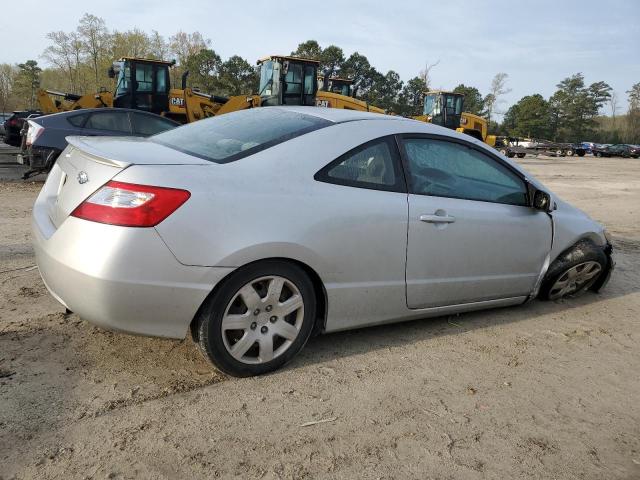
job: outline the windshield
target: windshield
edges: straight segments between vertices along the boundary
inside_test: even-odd
[[[445,105],[449,114],[461,115],[462,109],[463,97],[460,95],[445,95]]]
[[[268,61],[261,64],[260,76],[259,93],[260,96],[271,96],[273,87],[273,79],[274,61]]]
[[[425,97],[423,114],[426,115],[434,115],[434,108],[435,110],[436,104],[436,95],[426,95]],[[435,112],[436,114],[440,112],[438,111],[439,112]]]
[[[332,122],[313,116],[285,110],[274,107],[244,110],[210,118],[186,125],[151,137],[152,141],[185,153],[217,163],[227,163],[253,154],[306,133],[331,125]]]
[[[118,73],[117,83],[116,90],[116,96],[121,96],[127,94],[129,90],[129,86],[131,78],[130,68],[129,63],[119,62],[120,67]]]

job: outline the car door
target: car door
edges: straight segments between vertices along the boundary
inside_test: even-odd
[[[83,127],[83,135],[110,136],[128,136],[132,134],[131,127],[127,111],[107,109],[92,112]]]
[[[407,220],[408,209],[406,187],[396,142],[394,136],[385,136],[365,143],[347,152],[318,171],[314,177],[319,183],[309,194],[322,198],[322,207],[315,214],[314,222],[318,222],[310,246],[327,262],[323,276],[326,288],[331,320],[326,326],[330,331],[361,325],[378,323],[396,317],[405,305],[405,275]]]
[[[408,308],[423,308],[460,304],[528,295],[533,289],[551,247],[552,237],[552,221],[548,214],[529,207],[526,183],[517,171],[501,160],[475,145],[448,137],[420,136],[405,136],[401,139],[403,160],[409,183],[409,216],[406,273],[406,294]]]

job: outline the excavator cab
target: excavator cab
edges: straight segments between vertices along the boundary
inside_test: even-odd
[[[318,89],[317,82],[318,61],[288,56],[271,56],[259,60],[260,72],[259,94],[261,106],[292,105],[315,106],[316,94]]]
[[[117,78],[113,104],[114,107],[137,109],[159,114],[170,111],[169,102],[170,84],[169,67],[175,64],[175,61],[171,62],[125,57],[113,63],[108,73],[111,78]]]
[[[459,93],[444,91],[427,91],[424,97],[424,109],[423,114],[430,118],[431,123],[453,129],[460,128],[463,109],[464,95]]]
[[[351,87],[354,81],[350,79],[341,78],[337,77],[329,77],[328,79],[326,75],[324,76],[319,76],[318,79],[319,86],[319,90],[326,91],[337,94],[349,97],[352,93]]]

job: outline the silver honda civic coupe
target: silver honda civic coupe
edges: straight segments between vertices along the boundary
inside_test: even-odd
[[[312,334],[523,303],[533,298],[554,299],[601,289],[614,266],[611,244],[602,226],[559,198],[515,164],[475,138],[436,126],[398,117],[318,107],[271,107],[241,111],[197,122],[146,139],[71,137],[33,206],[33,241],[40,273],[51,294],[65,307],[98,326],[143,335],[183,338],[190,332],[202,352],[222,371],[238,376],[262,374],[282,366],[300,351]]]

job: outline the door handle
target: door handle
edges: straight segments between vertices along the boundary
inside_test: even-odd
[[[455,222],[455,217],[444,214],[439,215],[437,214],[428,215],[424,214],[420,215],[419,220],[428,223],[451,223]]]

